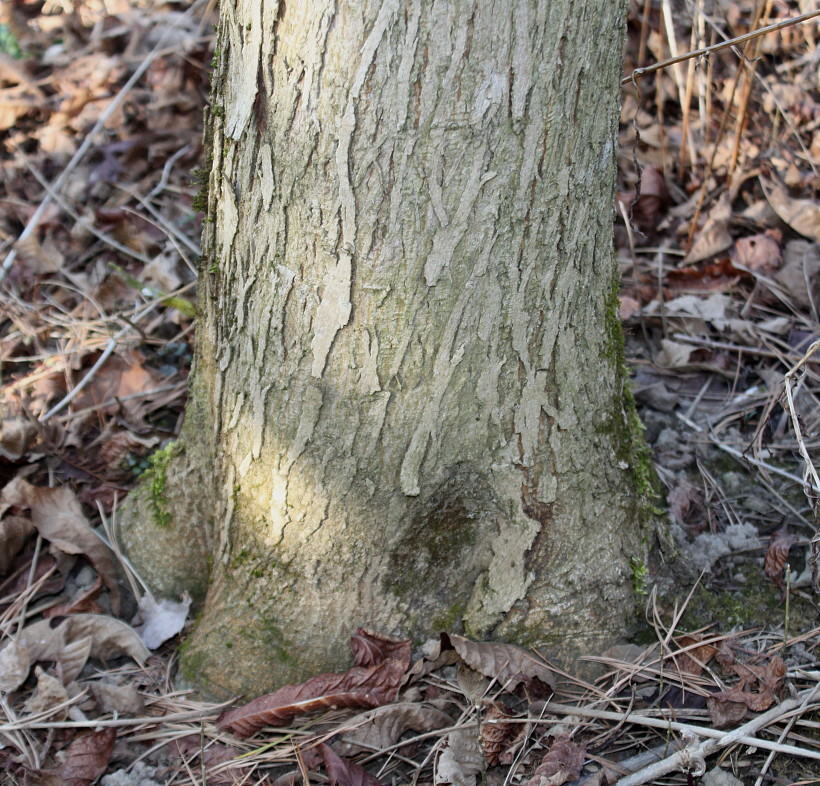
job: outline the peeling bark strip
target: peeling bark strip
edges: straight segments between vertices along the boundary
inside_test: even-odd
[[[194,383],[183,440],[186,457],[208,456],[194,528],[213,526],[214,550],[206,608],[185,652],[184,670],[215,694],[255,693],[344,665],[347,638],[358,623],[417,640],[441,629],[514,639],[570,658],[610,639],[629,624],[632,600],[629,557],[642,557],[643,513],[633,470],[636,453],[624,403],[617,316],[606,305],[614,280],[611,209],[625,0],[605,4],[594,0],[385,0],[369,4],[352,0],[233,0],[222,13],[214,104],[226,110],[211,117],[213,217],[204,248],[215,272],[204,278]]]
[[[339,193],[342,236],[342,248],[339,253],[338,263],[326,279],[324,295],[317,309],[314,324],[314,335],[311,345],[313,353],[312,377],[322,377],[328,353],[337,332],[347,325],[351,312],[350,291],[352,280],[352,268],[356,245],[356,204],[350,181],[350,149],[351,139],[356,128],[356,107],[366,75],[374,60],[378,46],[399,5],[398,0],[384,0],[374,26],[363,47],[361,59],[350,91],[346,109],[340,123],[336,159],[339,181]]]

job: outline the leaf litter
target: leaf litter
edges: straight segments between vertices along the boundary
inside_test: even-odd
[[[233,707],[213,706],[171,689],[173,644],[189,613],[186,599],[133,598],[122,583],[129,572],[80,506],[109,515],[157,450],[178,432],[193,345],[192,323],[199,227],[190,172],[200,158],[201,119],[212,33],[205,3],[81,2],[71,12],[42,13],[29,2],[3,5],[0,68],[0,134],[3,140],[2,290],[0,476],[3,510],[0,520],[0,768],[20,782],[39,783],[207,783],[515,783],[688,783],[709,755],[755,777],[808,778],[816,771],[817,657],[817,490],[808,470],[818,428],[818,368],[808,348],[817,337],[820,267],[817,203],[820,105],[815,75],[816,27],[795,24],[758,39],[742,60],[728,48],[694,64],[658,70],[624,86],[616,243],[623,279],[621,306],[639,408],[672,515],[678,548],[705,572],[693,590],[694,576],[660,578],[647,597],[648,643],[589,657],[603,673],[593,682],[557,672],[535,654],[497,642],[474,642],[450,630],[413,653],[408,642],[361,630],[352,637],[353,666]],[[694,4],[681,14],[670,0],[630,2],[626,71],[796,15],[808,4],[730,0]],[[785,372],[799,371],[798,384],[784,397]],[[155,50],[172,30],[176,47]]]

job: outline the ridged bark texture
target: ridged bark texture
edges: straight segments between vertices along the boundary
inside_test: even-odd
[[[212,162],[194,392],[183,441],[188,461],[207,465],[200,488],[168,489],[208,498],[211,516],[192,525],[212,529],[213,554],[207,602],[183,657],[184,674],[217,695],[250,694],[347,663],[347,636],[360,625],[420,639],[441,629],[523,642],[569,660],[625,633],[634,610],[630,558],[643,558],[646,525],[639,446],[625,394],[612,241],[615,151],[625,3],[594,0],[380,0],[240,0],[222,3],[211,125]],[[202,558],[180,568],[202,576]]]

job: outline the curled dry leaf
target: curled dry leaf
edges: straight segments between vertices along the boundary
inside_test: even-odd
[[[382,786],[380,781],[361,766],[338,755],[328,746],[323,743],[317,746],[322,758],[331,786]]]
[[[485,762],[487,767],[493,767],[509,758],[505,756],[514,743],[526,730],[526,724],[513,723],[508,720],[514,717],[501,703],[493,702],[488,707],[480,727],[480,739]]]
[[[136,629],[149,650],[154,650],[167,640],[178,634],[184,626],[192,602],[190,596],[184,593],[181,603],[165,599],[156,600],[151,593],[147,593],[139,600],[139,611],[143,624]]]
[[[525,786],[558,786],[578,779],[584,762],[585,752],[585,746],[574,743],[567,734],[559,736],[555,739],[531,778],[526,782]]]
[[[449,733],[446,740],[446,746],[437,759],[434,774],[434,784],[438,785],[449,784],[453,786],[474,786],[476,780],[475,776],[484,769],[484,759],[475,729],[458,729]]]
[[[60,620],[42,620],[27,627],[0,652],[0,675],[4,675],[7,685],[6,690],[14,690],[24,681],[32,664],[41,661],[57,662],[64,682],[68,683],[80,672],[89,656],[104,660],[127,655],[143,665],[149,653],[136,632],[123,622],[110,617],[79,613]]]
[[[18,416],[4,418],[0,424],[0,456],[10,461],[17,461],[25,455],[37,437],[36,427],[26,418]]]
[[[59,680],[37,667],[35,671],[37,678],[37,685],[33,694],[24,705],[25,712],[29,714],[39,713],[48,711],[67,702],[69,698],[67,691]],[[66,705],[57,712],[48,716],[48,720],[55,721],[61,721],[66,718],[68,710]]]
[[[773,532],[764,560],[764,575],[777,584],[781,591],[785,595],[785,588],[783,580],[783,572],[787,562],[790,549],[796,540],[794,536],[789,534],[785,526]]]
[[[377,662],[370,666],[355,666],[346,672],[321,674],[303,683],[285,686],[271,694],[258,698],[243,706],[223,713],[217,721],[219,729],[228,729],[243,739],[265,726],[286,726],[293,717],[323,709],[338,708],[373,708],[392,702],[396,697],[400,685],[409,665],[410,648],[399,640],[392,640],[392,645],[387,645],[383,636],[366,646],[362,640],[372,635],[359,628],[350,644],[356,656],[370,660],[381,654],[400,654],[402,659],[391,658]]]
[[[8,571],[16,554],[20,551],[26,539],[34,532],[34,528],[30,521],[22,517],[16,516],[8,516],[0,521],[0,576],[5,575]]]
[[[411,730],[422,733],[444,728],[452,724],[452,719],[447,714],[436,708],[419,703],[403,702],[378,708],[352,719],[349,724],[356,726],[351,731],[345,732],[338,750],[341,755],[349,756],[364,751],[371,752],[381,750],[395,744],[407,730]]]
[[[102,578],[110,593],[110,604],[113,615],[119,614],[120,598],[115,561],[109,549],[93,531],[84,515],[74,494],[68,487],[52,488],[40,488],[33,486],[21,478],[15,478],[6,485],[2,493],[2,502],[9,505],[17,505],[31,510],[32,523],[42,536],[58,549],[69,554],[84,554]]]
[[[58,770],[65,786],[89,786],[106,771],[116,739],[117,733],[115,728],[109,728],[76,738],[62,755],[62,761]]]

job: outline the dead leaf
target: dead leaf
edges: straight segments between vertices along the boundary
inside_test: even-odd
[[[399,660],[409,663],[411,655],[411,649],[412,643],[410,639],[398,639],[359,627],[351,638],[350,644],[355,666],[372,666],[387,660]]]
[[[321,743],[317,747],[321,754],[326,772],[331,786],[383,786],[377,778],[366,771],[363,767],[336,754],[328,745]]]
[[[787,243],[784,250],[782,268],[773,276],[775,280],[791,298],[798,307],[809,308],[820,303],[820,244],[798,239]]]
[[[394,701],[409,664],[409,641],[395,639],[388,645],[384,636],[368,641],[371,635],[360,628],[351,641],[351,647],[358,658],[369,661],[381,654],[398,653],[403,659],[392,658],[376,662],[370,666],[356,666],[343,673],[320,674],[301,684],[287,685],[271,694],[256,699],[241,707],[224,712],[217,721],[219,729],[228,729],[243,739],[265,726],[286,726],[293,717],[323,709],[346,707],[374,708]]]
[[[672,296],[681,291],[689,292],[694,291],[724,292],[734,287],[744,275],[743,271],[736,269],[727,256],[706,265],[700,265],[672,270],[667,273],[665,280],[666,285],[665,292],[668,296]]]
[[[88,614],[77,614],[58,620],[42,620],[26,627],[0,653],[0,674],[7,674],[7,684],[14,683],[13,675],[19,675],[24,668],[25,673],[15,686],[6,688],[13,691],[24,681],[32,664],[39,661],[56,662],[61,670],[61,677],[66,685],[79,674],[89,656],[107,660],[125,655],[130,656],[142,666],[150,654],[136,632],[126,624],[111,617]]]
[[[568,735],[564,734],[555,739],[531,778],[526,782],[525,786],[558,786],[579,779],[585,756],[585,746],[573,742]]]
[[[713,723],[720,728],[741,721],[746,715],[748,710],[755,712],[762,712],[770,708],[777,700],[777,696],[782,688],[787,670],[784,662],[778,655],[765,665],[757,666],[741,663],[732,663],[732,668],[740,678],[740,682],[729,690],[713,694],[706,701]],[[758,691],[745,690],[757,683]]]
[[[732,245],[733,241],[728,229],[732,214],[732,198],[730,192],[725,191],[709,212],[702,228],[696,235],[692,247],[684,260],[684,264],[688,265],[705,260],[729,249]]]
[[[95,583],[89,588],[83,591],[74,599],[68,602],[59,604],[48,609],[42,615],[47,619],[55,617],[81,613],[98,614],[102,614],[104,609],[95,602],[100,594],[103,586],[101,577],[97,576]]]
[[[636,201],[634,197],[634,192],[619,194],[618,198],[627,214],[631,210],[630,219],[643,232],[650,232],[655,231],[669,201],[669,193],[661,170],[653,166],[646,166],[643,170],[640,183],[640,193]]]
[[[0,499],[4,503],[31,509],[32,525],[56,548],[68,554],[82,554],[87,557],[110,591],[110,605],[113,614],[120,614],[120,593],[117,578],[116,564],[109,549],[93,531],[84,515],[74,494],[67,486],[56,488],[39,488],[18,477],[9,482],[3,490]]]
[[[14,691],[26,680],[31,666],[31,659],[28,649],[24,643],[12,639],[0,653],[0,691],[7,693]]]
[[[514,717],[500,702],[493,702],[488,707],[480,726],[480,740],[485,762],[487,767],[494,767],[503,761],[510,748],[526,729],[526,724],[511,723],[507,720]]]
[[[17,461],[25,455],[37,437],[37,428],[27,419],[20,416],[4,418],[0,427],[0,456],[10,461]]]
[[[784,597],[786,590],[783,579],[783,572],[787,562],[790,549],[797,539],[788,533],[786,525],[774,532],[764,558],[764,575],[776,583]]]
[[[190,596],[184,594],[181,602],[177,602],[166,599],[161,599],[157,602],[150,593],[146,593],[139,601],[139,612],[144,624],[135,628],[149,650],[155,650],[164,642],[177,635],[183,628],[192,602]]]
[[[30,714],[45,712],[69,701],[68,693],[62,683],[39,667],[34,670],[37,677],[37,685],[34,693],[28,700],[24,706],[25,711]],[[67,705],[57,712],[48,716],[48,721],[64,721],[68,712]]]
[[[144,702],[133,682],[128,682],[122,685],[118,685],[103,681],[85,683],[99,705],[101,712],[120,715],[131,715],[138,716],[144,713],[145,707]]]
[[[514,645],[497,642],[474,642],[455,634],[442,634],[442,640],[446,637],[453,648],[467,665],[485,676],[495,680],[504,691],[513,691],[517,685],[536,679],[548,688],[550,695],[555,689],[555,682],[552,670],[543,662],[529,652]]]
[[[437,758],[434,774],[434,782],[437,786],[447,784],[451,786],[474,786],[476,781],[475,776],[484,769],[484,759],[475,729],[457,729],[448,734],[445,747]]]
[[[735,243],[733,251],[733,257],[735,264],[740,265],[751,271],[768,275],[780,268],[782,262],[779,242],[779,237],[773,237],[774,232],[771,230],[768,232],[738,239]]]
[[[106,771],[117,736],[116,728],[110,728],[94,732],[75,739],[64,753],[59,754],[62,760],[58,770],[65,786],[89,786]]]
[[[27,538],[34,533],[35,529],[29,520],[18,516],[8,516],[0,521],[0,576],[5,575],[9,569],[15,557],[22,547]]]
[[[772,207],[782,220],[801,235],[815,242],[820,242],[820,206],[814,199],[793,199],[782,185],[773,181],[768,181],[761,177],[760,182],[767,198]]]
[[[673,653],[673,658],[677,668],[685,674],[698,675],[702,673],[704,667],[718,651],[717,647],[710,644],[698,644],[703,640],[703,636],[691,635],[684,635],[675,640],[681,650],[685,649],[687,652]]]
[[[364,751],[382,750],[396,743],[406,731],[411,730],[422,733],[444,728],[452,724],[452,718],[437,708],[414,702],[403,702],[374,709],[351,720],[351,725],[355,723],[355,728],[345,732],[338,750],[341,755],[348,756]]]

